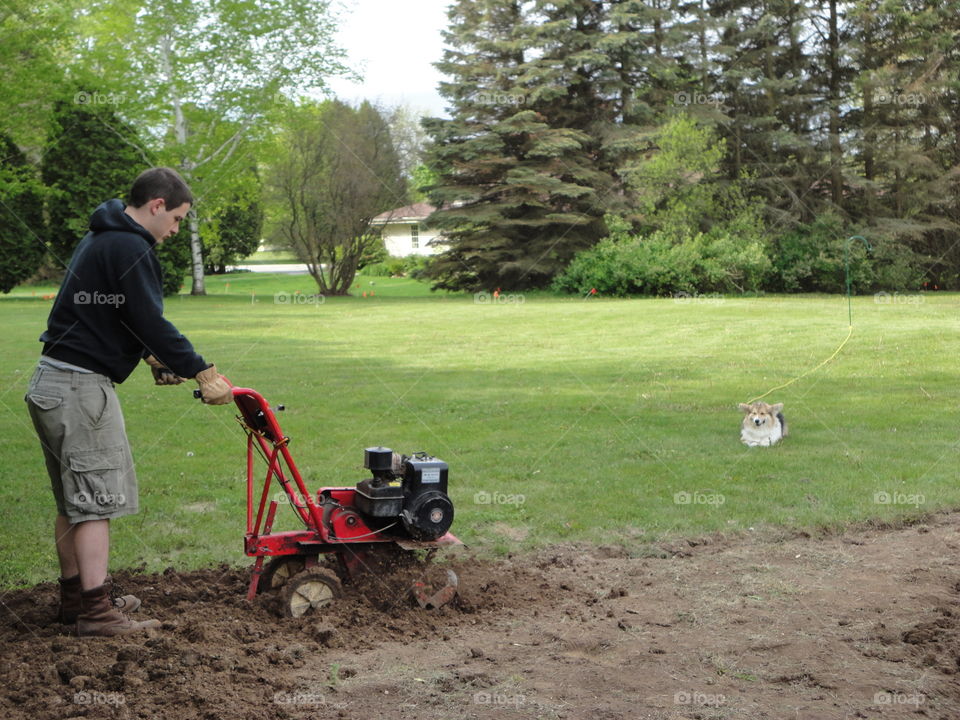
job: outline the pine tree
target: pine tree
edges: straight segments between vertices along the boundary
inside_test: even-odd
[[[124,199],[135,177],[152,164],[140,153],[136,130],[119,119],[109,105],[92,102],[99,94],[80,92],[72,99],[61,100],[55,103],[41,167],[42,178],[49,191],[47,208],[49,249],[55,264],[65,269],[78,242],[87,233],[91,213],[100,203],[113,198]],[[86,98],[92,101],[82,104],[74,98]]]
[[[960,3],[876,0],[618,0],[598,3],[585,0],[462,0],[451,8],[446,53],[438,67],[451,78],[443,87],[452,119],[427,122],[433,142],[428,161],[439,175],[429,197],[444,208],[434,216],[451,245],[432,269],[439,286],[454,288],[522,287],[541,284],[579,248],[590,246],[603,230],[602,213],[609,210],[629,220],[635,232],[653,227],[641,211],[645,188],[622,182],[640,157],[654,157],[662,128],[680,111],[704,125],[715,125],[726,142],[722,179],[738,197],[760,197],[775,260],[791,242],[797,263],[817,263],[796,248],[835,256],[836,234],[867,232],[878,242],[864,281],[889,288],[908,286],[925,269],[937,286],[960,286],[960,195],[955,167],[960,166]],[[804,289],[804,271],[778,263],[779,272],[789,274],[791,287]],[[829,287],[829,273],[821,273],[818,288]]]
[[[612,61],[600,41],[609,34],[602,4],[581,0],[525,3],[501,0],[477,2],[459,2],[450,9],[450,27],[445,36],[448,46],[439,68],[453,79],[440,88],[450,102],[451,120],[429,120],[424,123],[433,140],[428,156],[440,179],[429,193],[433,202],[443,206],[430,220],[443,231],[450,249],[439,256],[428,271],[438,287],[464,289],[519,288],[543,286],[580,250],[592,245],[605,233],[604,212],[616,198],[608,130],[613,117],[623,110],[624,98],[603,94],[610,82]]]
[[[722,122],[728,147],[727,172],[731,179],[749,177],[751,193],[764,197],[771,222],[784,228],[801,219],[810,220],[817,213],[816,184],[822,176],[823,160],[815,127],[819,122],[815,117],[821,104],[815,99],[809,69],[811,48],[802,39],[801,32],[809,29],[809,9],[805,4],[782,0],[724,0],[712,4],[711,13],[723,22],[716,47],[720,68],[716,90],[727,110],[728,118]]]
[[[596,46],[608,56],[609,66],[604,73],[603,94],[617,103],[617,112],[612,119],[623,125],[649,128],[662,122],[667,108],[678,102],[688,106],[688,98],[707,92],[705,79],[693,69],[693,64],[684,62],[684,47],[690,36],[688,25],[690,18],[676,0],[616,0],[610,2],[604,25],[605,33]]]
[[[853,29],[852,52],[858,72],[857,85],[860,110],[853,129],[858,173],[862,175],[861,201],[854,210],[854,217],[870,225],[887,262],[900,278],[910,263],[927,273],[930,286],[956,285],[960,272],[960,208],[955,169],[960,159],[960,111],[960,56],[954,39],[960,27],[956,2],[941,6],[924,3],[893,4],[876,0],[861,0],[851,11]]]
[[[0,132],[0,292],[6,293],[38,271],[46,250],[43,238],[43,210],[41,189],[35,177],[35,172],[24,154],[7,134]]]
[[[677,0],[615,0],[609,4],[603,32],[596,44],[608,57],[609,62],[601,74],[601,95],[615,111],[593,130],[603,139],[602,168],[611,175],[614,185],[609,211],[622,217],[637,229],[647,224],[647,219],[637,212],[642,203],[623,178],[628,168],[657,150],[655,139],[663,126],[679,111],[709,124],[720,122],[723,118],[715,92],[713,54],[708,49],[716,34],[714,21],[706,11],[705,0],[684,4]]]

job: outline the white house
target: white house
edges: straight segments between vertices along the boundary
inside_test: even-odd
[[[380,227],[388,255],[395,257],[405,257],[411,255],[435,255],[446,248],[430,243],[442,236],[438,231],[426,228],[423,223],[436,209],[428,203],[416,203],[416,204],[391,210],[375,216],[371,221],[371,226]]]

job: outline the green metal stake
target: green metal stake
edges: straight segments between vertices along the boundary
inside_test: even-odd
[[[864,243],[868,251],[872,253],[872,247],[866,238],[860,235],[855,235],[848,238],[845,242],[845,270],[846,292],[848,300],[848,325],[852,326],[851,288],[851,282],[849,268],[849,247],[852,240],[859,239]]]

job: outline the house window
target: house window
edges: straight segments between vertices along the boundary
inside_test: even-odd
[[[410,229],[411,237],[411,245],[414,250],[419,248],[419,224],[413,224]]]

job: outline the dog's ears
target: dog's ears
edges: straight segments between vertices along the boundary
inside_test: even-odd
[[[775,414],[781,412],[782,412],[784,405],[783,403],[777,403],[771,406],[770,407],[770,411]]]
[[[746,413],[750,411],[750,406],[744,403],[740,403],[738,406],[738,409],[743,412]]]

